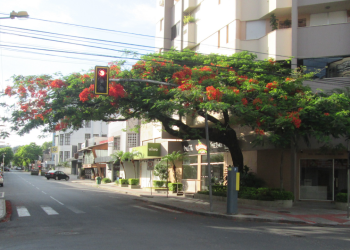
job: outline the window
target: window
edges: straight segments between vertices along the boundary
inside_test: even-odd
[[[99,137],[99,134],[93,134],[93,137]]]
[[[85,134],[85,140],[87,140],[91,138],[91,135],[89,134]]]
[[[70,151],[64,151],[64,161],[68,161],[66,160],[70,158]]]
[[[65,135],[65,145],[70,145],[70,135],[71,134],[67,133]]]
[[[60,144],[58,145],[63,145],[64,139],[64,134],[60,134]]]
[[[197,179],[197,171],[198,159],[197,155],[193,156],[190,156],[186,157],[183,161],[183,179]]]
[[[163,19],[161,19],[160,22],[160,31],[162,31],[163,21]]]
[[[79,151],[82,147],[82,143],[78,143],[78,149]]]
[[[129,148],[136,147],[137,145],[137,134],[135,133],[131,133],[133,134],[128,134],[128,146]]]
[[[112,149],[116,150],[120,150],[120,137],[115,137],[114,140],[114,148]]]
[[[102,137],[107,137],[107,134],[102,134]]]
[[[325,25],[342,23],[346,23],[347,21],[347,16],[346,11],[338,11],[334,12],[323,13],[311,14],[310,17],[310,26],[316,26]]]
[[[301,18],[303,19],[298,19],[298,27],[306,27],[306,18]]]
[[[85,128],[91,128],[91,121],[85,121]]]
[[[59,162],[63,162],[63,151],[60,151],[59,154]]]
[[[249,40],[258,39],[266,35],[266,21],[264,20],[260,20],[258,21],[248,21],[246,24],[246,40]]]
[[[179,22],[171,28],[171,40],[175,39],[180,33],[180,22]]]

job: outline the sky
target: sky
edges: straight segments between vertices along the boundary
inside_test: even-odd
[[[154,52],[156,23],[156,0],[57,0],[0,0],[0,18],[9,17],[10,12],[27,11],[30,17],[24,20],[14,19],[0,19],[0,92],[8,86],[12,86],[12,75],[35,75],[46,74],[53,75],[59,72],[65,75],[75,72],[79,72],[91,70],[97,65],[105,66],[111,61],[122,60],[121,57],[125,57],[124,50],[136,51],[141,54]],[[35,130],[21,137],[13,133],[5,140],[0,139],[0,145],[16,146],[29,144],[34,141],[38,146],[53,139],[51,134],[46,134],[44,138],[37,138],[43,135],[39,130]],[[0,96],[2,102],[15,103],[15,100]],[[6,110],[0,109],[1,116],[9,114]],[[131,65],[137,61],[130,59],[126,65]],[[97,54],[101,56],[87,55],[87,54]]]

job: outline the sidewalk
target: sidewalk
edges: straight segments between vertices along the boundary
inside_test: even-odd
[[[168,196],[164,193],[157,193],[153,191],[151,196],[151,191],[146,189],[132,189],[117,186],[113,183],[96,185],[95,182],[88,180],[72,180],[72,182],[92,186],[98,188],[111,190],[123,194],[136,196],[138,200],[149,204],[153,204],[189,213],[229,219],[237,221],[250,221],[271,222],[282,223],[305,224],[315,225],[336,226],[334,225],[350,226],[350,219],[347,218],[347,212],[335,209],[335,205],[331,203],[317,202],[296,202],[292,208],[267,208],[259,206],[239,205],[237,215],[226,215],[227,207],[226,202],[218,201],[213,201],[213,212],[210,212],[210,204],[208,200],[196,199],[189,197],[178,196],[169,192]]]
[[[158,205],[164,207],[185,212],[187,213],[228,219],[236,221],[249,221],[264,222],[287,223],[332,226],[339,225],[346,226],[350,226],[350,219],[347,218],[347,212],[335,209],[334,204],[321,202],[298,202],[294,204],[292,208],[267,208],[258,206],[238,205],[238,215],[226,215],[226,202],[218,201],[213,201],[213,212],[210,212],[210,205],[208,200],[195,199],[190,197],[184,197],[168,192],[168,198],[166,193],[158,193],[153,191],[151,196],[151,191],[146,189],[130,189],[126,187],[121,187],[117,186],[113,183],[97,185],[94,181],[88,180],[73,180],[73,177],[70,182],[93,187],[112,191],[127,195],[133,195],[140,201],[150,204]],[[0,198],[0,222],[6,214],[5,200]]]

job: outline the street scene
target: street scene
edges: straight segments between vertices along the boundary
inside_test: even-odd
[[[349,249],[350,227],[350,66],[350,2],[346,0],[319,1],[315,0],[167,0],[95,1],[2,0],[0,19],[0,249],[86,249],[107,248],[206,249],[221,248],[244,249]]]

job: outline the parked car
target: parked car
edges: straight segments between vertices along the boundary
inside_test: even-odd
[[[6,167],[4,167],[4,171],[10,171],[10,168]]]
[[[4,179],[1,173],[0,176],[0,186],[3,187],[4,183]]]
[[[48,181],[51,178],[56,180],[65,179],[67,181],[69,180],[69,176],[63,172],[61,171],[55,170],[51,170],[46,173],[45,172],[45,176],[47,179]]]
[[[20,167],[16,167],[16,170],[22,170],[22,168]]]

